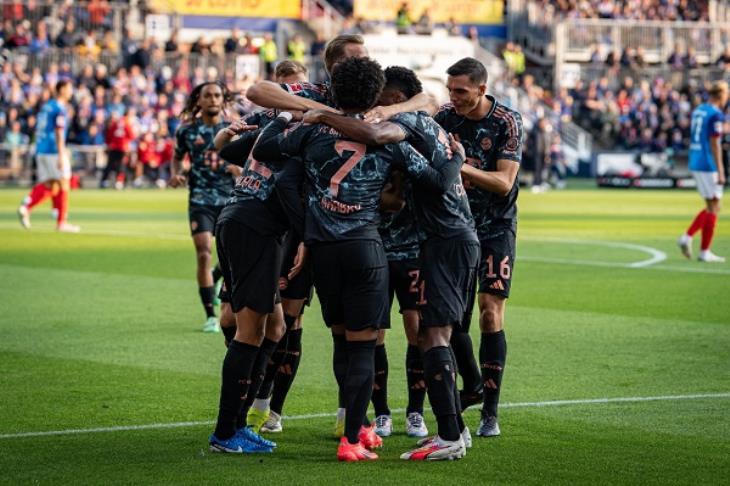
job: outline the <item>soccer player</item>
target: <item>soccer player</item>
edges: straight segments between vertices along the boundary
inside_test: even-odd
[[[231,453],[272,452],[276,444],[261,437],[246,423],[247,412],[264,378],[266,367],[274,350],[285,331],[282,309],[277,289],[281,255],[281,240],[288,228],[289,222],[273,192],[276,167],[248,156],[259,132],[244,133],[256,128],[238,120],[216,136],[216,146],[235,135],[242,135],[239,139],[224,146],[219,152],[222,158],[243,167],[242,175],[237,179],[232,195],[221,212],[216,225],[216,246],[231,309],[235,316],[235,327],[225,326],[226,334],[233,330],[224,360],[218,418],[215,430],[209,439],[210,450]]]
[[[374,150],[348,139],[335,130],[320,124],[302,125],[284,135],[287,119],[283,113],[264,130],[253,151],[256,159],[279,160],[299,155],[303,158],[308,190],[306,199],[305,242],[310,253],[315,285],[321,303],[323,318],[336,337],[344,335],[347,367],[342,388],[346,397],[345,434],[338,449],[338,461],[374,460],[378,458],[370,449],[382,446],[382,439],[363,423],[373,387],[374,355],[378,329],[388,319],[387,261],[377,229],[380,195],[394,163],[423,180],[439,179],[429,169],[427,161],[408,144],[391,146],[387,149]],[[377,100],[384,83],[384,77],[378,63],[366,58],[350,58],[336,65],[332,77],[332,95],[339,108],[353,117],[371,108]]]
[[[191,93],[181,114],[184,123],[177,129],[174,156],[170,167],[171,173],[169,185],[174,188],[189,184],[189,198],[188,213],[191,233],[196,252],[197,270],[197,279],[201,301],[206,315],[203,332],[219,332],[219,324],[215,315],[214,304],[216,296],[215,283],[220,277],[220,270],[211,271],[213,233],[216,221],[233,187],[233,181],[240,173],[240,168],[220,160],[213,146],[214,136],[229,124],[223,118],[223,111],[226,104],[232,101],[232,95],[224,84],[217,82],[206,82],[195,87]],[[182,165],[186,154],[190,159],[190,172],[184,172]]]
[[[79,233],[80,227],[67,222],[68,204],[71,176],[70,154],[66,146],[66,140],[68,121],[67,105],[73,95],[73,87],[69,80],[60,80],[55,87],[55,97],[44,105],[39,112],[36,130],[37,183],[18,209],[18,213],[22,226],[27,229],[31,228],[30,215],[32,208],[40,203],[48,197],[52,195],[52,202],[56,215],[57,222],[56,229],[61,232]]]
[[[254,431],[271,432],[281,432],[283,428],[281,419],[284,402],[296,375],[301,357],[302,318],[305,303],[310,301],[313,288],[310,269],[306,267],[292,273],[298,258],[302,258],[301,235],[291,227],[283,245],[283,256],[279,280],[279,290],[286,329],[285,335],[280,339],[277,347],[268,363],[264,380],[248,412],[247,423]],[[306,82],[307,68],[297,61],[285,60],[276,65],[275,78],[278,83],[291,84]],[[284,185],[281,181],[273,187],[282,204],[294,204],[295,219],[301,219],[304,210],[300,203],[301,187],[292,187]],[[273,110],[266,110],[250,116],[246,119],[246,123],[263,127],[274,118]],[[283,195],[287,191],[292,191]]]
[[[683,255],[689,259],[692,257],[692,238],[699,231],[703,232],[698,261],[712,263],[725,263],[725,258],[714,254],[710,249],[720,209],[720,203],[726,178],[722,156],[721,140],[724,118],[723,111],[728,102],[728,84],[724,81],[714,82],[709,91],[709,102],[700,105],[692,112],[691,131],[690,158],[689,167],[697,183],[698,190],[706,204],[706,208],[699,212],[685,234],[680,237],[678,243]]]
[[[477,435],[483,437],[499,436],[500,431],[497,419],[499,398],[507,350],[504,329],[504,314],[506,301],[509,296],[514,262],[517,221],[518,172],[520,167],[523,130],[520,114],[504,106],[486,93],[487,71],[480,62],[472,58],[464,58],[448,68],[447,85],[451,103],[444,105],[434,118],[446,131],[453,134],[463,145],[466,151],[466,163],[461,170],[481,247],[481,258],[478,273],[478,299],[481,335],[479,355],[484,393],[482,416]]]
[[[397,296],[408,342],[406,357],[406,367],[409,399],[406,414],[406,428],[408,436],[425,437],[428,433],[423,417],[423,406],[426,390],[423,374],[423,363],[417,340],[418,326],[418,303],[422,297],[418,284],[419,270],[418,258],[420,241],[423,237],[416,224],[410,181],[397,176],[395,186],[401,191],[405,205],[394,213],[384,215],[381,222],[380,232],[389,262],[390,288],[390,302]],[[406,139],[405,129],[412,136],[408,141],[423,148],[425,153],[432,153],[433,147],[429,149],[425,140],[425,132],[418,124],[427,114],[420,115],[408,114],[396,115],[393,120],[400,121],[409,128],[403,129],[393,125],[383,124],[372,125],[355,119],[317,110],[308,112],[305,116],[305,121],[327,123],[356,140],[371,145],[397,142]],[[386,84],[378,103],[381,110],[400,103],[405,103],[422,92],[422,85],[413,71],[400,67],[390,67],[385,70]],[[376,432],[382,436],[388,436],[392,431],[392,422],[387,405],[387,355],[381,338],[376,353],[376,386],[373,399],[376,416]]]
[[[269,81],[259,81],[248,89],[246,93],[247,98],[257,105],[269,108],[300,111],[305,111],[318,109],[333,110],[337,107],[331,93],[330,84],[326,82],[316,84],[306,83],[282,84],[278,85]],[[351,57],[364,57],[368,54],[362,36],[354,34],[341,34],[329,41],[323,54],[326,72],[330,75],[337,64]],[[409,100],[386,107],[376,106],[365,113],[364,118],[377,121],[401,112],[424,110],[431,114],[435,113],[438,107],[433,97],[424,93],[420,93]],[[346,353],[344,339],[334,336],[333,370],[338,382],[342,383],[344,379],[344,371],[347,366],[344,360]],[[337,437],[341,437],[344,430],[345,414],[344,394],[339,393],[340,401],[333,434]]]
[[[426,237],[420,248],[420,279],[415,285],[420,294],[421,320],[419,326],[424,375],[431,403],[438,422],[438,436],[419,441],[419,447],[400,456],[408,460],[437,460],[462,458],[471,442],[469,431],[463,422],[454,379],[455,363],[449,344],[452,331],[465,323],[464,316],[470,314],[473,301],[473,281],[479,257],[479,247],[471,214],[459,173],[464,158],[461,151],[458,157],[452,157],[451,150],[463,150],[459,144],[448,139],[446,133],[424,112],[399,114],[391,119],[394,123],[369,124],[324,112],[316,112],[305,115],[305,120],[320,120],[354,138],[371,145],[408,139],[421,153],[429,154],[432,166],[450,174],[440,191],[426,190],[414,182],[413,194],[416,216]],[[386,105],[420,91],[420,84],[412,71],[397,66],[386,69],[390,92],[382,98]]]

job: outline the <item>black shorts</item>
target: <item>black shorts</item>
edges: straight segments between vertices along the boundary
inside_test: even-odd
[[[388,264],[382,245],[379,241],[363,240],[353,240],[341,242],[313,245],[310,249],[311,263],[316,291],[319,298],[324,322],[328,326],[344,324],[347,330],[354,331],[363,330],[370,327],[378,329],[387,327],[389,319],[388,279]]]
[[[193,235],[204,232],[215,233],[215,225],[219,215],[224,206],[220,206],[200,205],[190,204],[188,208],[189,222],[190,223],[191,235]]]
[[[514,268],[516,241],[516,225],[505,225],[495,229],[489,239],[481,239],[481,255],[478,272],[479,278],[479,293],[488,293],[508,298],[510,293],[512,273]]]
[[[400,314],[407,310],[418,310],[418,303],[423,298],[419,285],[419,281],[420,267],[418,259],[411,259],[407,260],[395,260],[389,261],[389,299],[391,307],[395,296],[397,297]]]
[[[439,327],[451,325],[456,329],[460,328],[466,314],[470,314],[474,299],[474,286],[480,251],[479,242],[460,239],[454,240],[433,238],[424,242],[421,247],[420,260],[421,265],[419,286],[423,285],[424,298],[419,307],[421,319],[419,324],[424,327]]]
[[[281,262],[281,245],[279,239],[273,236],[263,236],[243,225],[231,220],[225,220],[218,226],[216,234],[216,244],[219,262],[223,276],[224,284],[228,291],[233,312],[238,312],[245,307],[262,314],[272,313],[278,296],[278,275]]]
[[[278,288],[283,299],[299,300],[304,299],[306,305],[310,305],[313,294],[313,279],[310,262],[306,262],[304,267],[298,275],[292,280],[288,280],[288,275],[294,264],[294,259],[297,253],[298,245],[290,233],[285,239],[284,248],[284,256],[280,271]]]

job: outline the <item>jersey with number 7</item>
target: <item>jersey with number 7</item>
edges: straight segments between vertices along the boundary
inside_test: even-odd
[[[263,131],[253,151],[254,157],[263,160],[279,160],[299,156],[303,159],[306,182],[306,212],[304,237],[306,243],[352,240],[381,240],[378,231],[380,194],[390,175],[391,168],[398,168],[415,177],[421,176],[425,179],[435,174],[428,161],[405,142],[378,148],[373,148],[344,138],[342,134],[323,124],[300,125],[283,135],[282,119],[276,119]]]

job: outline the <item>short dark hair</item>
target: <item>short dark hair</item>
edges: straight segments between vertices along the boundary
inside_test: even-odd
[[[488,78],[487,71],[483,64],[474,58],[467,57],[458,61],[447,69],[447,75],[454,76],[467,75],[472,83],[479,84],[486,84]]]
[[[304,65],[297,61],[291,60],[285,60],[276,65],[275,72],[275,77],[280,77],[289,76],[301,73],[307,75],[307,69]]]
[[[403,93],[404,96],[409,99],[422,92],[423,88],[421,83],[413,70],[400,66],[390,66],[384,72],[386,81],[385,86],[387,88],[393,88],[398,90]]]
[[[62,79],[58,81],[57,82],[55,86],[55,93],[56,95],[66,86],[71,84],[70,80],[66,79]]]
[[[349,44],[355,44],[364,45],[364,41],[363,37],[357,34],[340,34],[329,41],[326,46],[324,54],[325,68],[328,73],[332,74],[333,66],[345,56],[345,47]]]
[[[335,66],[331,81],[332,94],[337,106],[343,109],[364,111],[372,107],[378,99],[385,84],[385,77],[379,63],[369,58],[363,58],[353,57],[340,62]]]

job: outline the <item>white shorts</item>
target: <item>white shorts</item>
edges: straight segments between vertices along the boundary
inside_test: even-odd
[[[52,180],[70,179],[71,175],[71,168],[69,163],[64,163],[62,167],[59,167],[59,154],[36,154],[37,168],[37,180],[40,182],[44,182]]]
[[[716,199],[721,199],[723,195],[723,186],[718,183],[718,172],[692,171],[692,174],[696,181],[698,190],[701,196],[706,200]]]

